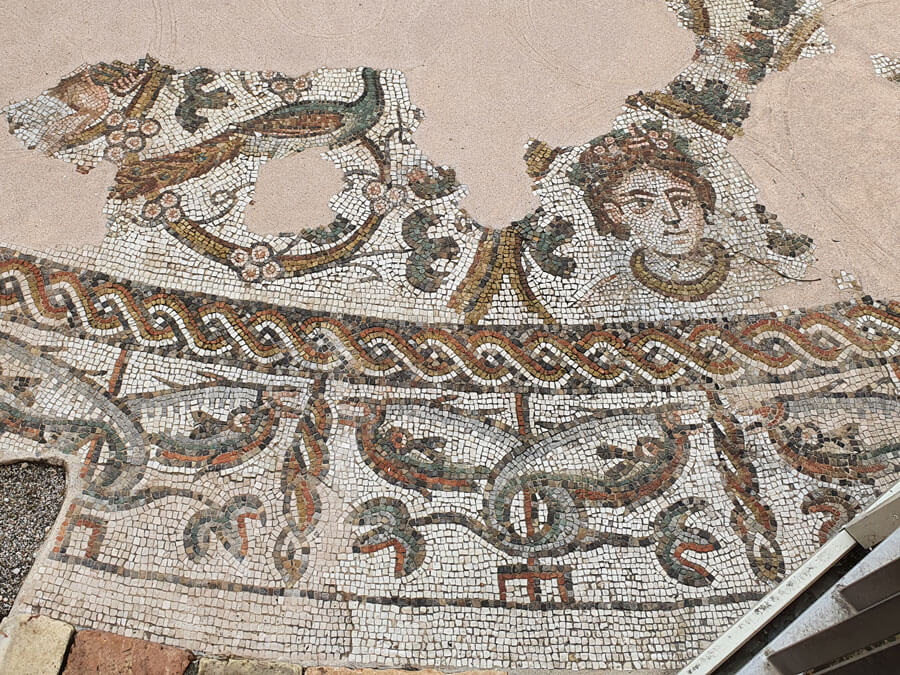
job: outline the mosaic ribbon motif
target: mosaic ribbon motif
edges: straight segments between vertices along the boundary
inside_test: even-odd
[[[515,382],[551,387],[589,385],[618,386],[710,378],[724,384],[748,376],[792,376],[852,364],[877,364],[900,353],[900,304],[894,302],[850,305],[797,313],[783,319],[755,318],[637,329],[577,327],[551,332],[532,325],[520,330],[410,328],[394,322],[347,321],[339,317],[274,307],[251,311],[239,303],[157,292],[66,270],[41,267],[10,250],[0,252],[0,313],[22,315],[47,328],[138,349],[186,350],[197,357],[247,359],[260,364],[287,364],[309,373],[346,372],[348,363],[366,376],[404,375],[430,382],[457,382],[490,387]]]

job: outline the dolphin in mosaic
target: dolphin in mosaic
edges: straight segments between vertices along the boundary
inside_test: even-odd
[[[112,402],[99,387],[85,378],[72,378],[69,368],[47,353],[37,353],[8,335],[0,333],[0,372],[4,385],[0,390],[0,428],[65,455],[84,456],[85,469],[91,473],[88,491],[93,497],[105,500],[127,498],[133,488],[141,481],[149,456],[149,450],[138,426],[123,410]]]

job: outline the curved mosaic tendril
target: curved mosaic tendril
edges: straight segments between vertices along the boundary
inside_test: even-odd
[[[425,540],[412,524],[412,519],[405,505],[398,500],[389,498],[377,498],[360,505],[355,511],[351,522],[353,526],[366,529],[363,533],[357,537],[354,547],[354,552],[373,553],[389,547],[393,549],[395,563],[393,572],[395,577],[403,577],[408,576],[420,568],[425,558],[426,552]]]
[[[750,567],[757,576],[772,581],[780,579],[786,571],[781,546],[777,540],[778,524],[772,509],[762,500],[756,469],[751,462],[752,454],[746,445],[743,431],[715,395],[709,394],[712,413],[711,417],[718,469],[725,489],[732,501],[731,527],[744,543]]]
[[[674,503],[660,511],[654,522],[654,533],[657,540],[656,553],[658,560],[668,575],[680,583],[695,587],[709,586],[715,579],[715,575],[699,564],[683,557],[685,552],[710,553],[722,547],[710,532],[702,529],[688,526],[687,521],[691,516],[707,508],[706,502],[696,498],[685,498]]]
[[[857,500],[845,492],[835,489],[819,488],[810,492],[804,497],[801,508],[804,514],[824,514],[826,519],[819,528],[817,534],[819,544],[823,545],[844,526],[850,522],[861,509],[860,505]]]
[[[266,519],[265,511],[260,500],[252,495],[241,495],[230,500],[220,509],[199,511],[190,517],[184,533],[184,547],[187,555],[192,561],[207,556],[212,545],[212,536],[218,537],[226,551],[239,561],[244,559],[249,552],[250,544],[247,528],[247,520],[259,520],[260,525],[265,525]]]

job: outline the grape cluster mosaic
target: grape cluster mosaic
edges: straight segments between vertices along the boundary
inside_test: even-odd
[[[393,70],[321,69],[309,73],[178,71],[150,58],[82,67],[43,94],[5,109],[10,129],[24,144],[88,171],[104,160],[118,167],[105,209],[109,233],[99,247],[43,252],[0,248],[0,449],[3,458],[60,458],[68,464],[72,488],[50,554],[39,560],[20,598],[21,607],[91,628],[112,630],[204,651],[323,663],[515,668],[674,668],[714,639],[900,476],[900,303],[869,298],[812,309],[773,311],[759,301],[762,291],[806,280],[815,244],[758,203],[755,185],[727,149],[751,111],[750,94],[768,73],[832,49],[813,0],[667,0],[698,45],[693,61],[663,90],[629,96],[611,130],[575,148],[529,141],[524,159],[541,207],[503,229],[484,228],[459,206],[467,191],[451,168],[432,163],[412,140],[423,113],[411,103],[403,75]],[[330,224],[275,236],[254,234],[243,221],[262,163],[316,147],[344,173]]]

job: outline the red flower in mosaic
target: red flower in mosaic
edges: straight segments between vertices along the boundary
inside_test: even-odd
[[[371,198],[375,198],[379,197],[383,194],[385,189],[384,184],[378,181],[372,181],[365,186],[364,190],[366,195]]]
[[[387,190],[387,198],[394,204],[398,204],[403,202],[407,197],[407,193],[405,189],[401,187],[395,186]]]
[[[123,124],[125,120],[124,114],[120,111],[113,111],[107,115],[105,121],[107,128],[117,128]]]
[[[147,137],[151,137],[157,134],[160,130],[160,126],[159,122],[153,119],[147,119],[141,124],[140,128],[140,132],[142,136]]]
[[[249,253],[246,249],[238,248],[231,252],[229,259],[232,265],[238,268],[243,268],[250,261]]]
[[[124,145],[129,151],[136,152],[140,151],[144,146],[144,139],[137,135],[133,135],[125,139]]]
[[[261,272],[264,279],[269,280],[273,280],[279,278],[284,273],[284,269],[277,261],[270,261],[261,267]]]
[[[153,201],[145,204],[142,211],[143,217],[150,220],[158,218],[162,213],[162,208],[157,201]]]
[[[248,265],[241,270],[240,274],[242,279],[249,282],[254,281],[260,277],[260,271],[258,267],[253,265]]]
[[[267,244],[261,243],[253,246],[250,251],[250,258],[255,263],[259,263],[267,261],[272,255],[272,250]]]
[[[112,146],[106,149],[104,154],[107,159],[112,162],[117,164],[123,162],[126,154],[126,152],[122,146]]]
[[[248,248],[238,248],[232,251],[229,257],[229,261],[244,281],[251,282],[261,280],[270,281],[282,277],[284,273],[284,268],[275,258],[271,246],[264,242],[259,242]]]
[[[389,186],[380,181],[371,181],[364,186],[363,191],[364,195],[370,200],[370,205],[373,212],[379,215],[384,215],[393,208],[401,204],[407,200],[408,196],[408,192],[406,188],[401,186]]]

